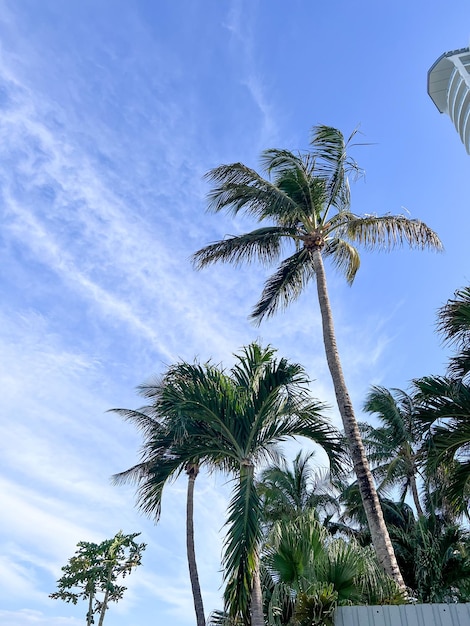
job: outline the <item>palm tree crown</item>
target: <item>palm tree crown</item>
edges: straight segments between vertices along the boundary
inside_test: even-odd
[[[264,523],[268,529],[278,520],[289,520],[306,511],[313,511],[316,518],[327,520],[340,509],[337,495],[326,471],[318,468],[315,471],[309,463],[314,456],[314,452],[307,453],[299,452],[294,459],[290,468],[285,462],[271,465],[262,471],[259,477],[258,490],[262,498]]]
[[[446,473],[447,488],[446,497],[452,506],[458,511],[468,511],[470,496],[470,425],[469,421],[470,409],[470,385],[458,379],[452,379],[441,376],[428,376],[413,381],[416,392],[416,397],[419,401],[419,409],[416,416],[426,430],[423,448],[426,452],[425,459],[427,472],[432,475],[440,471]]]
[[[199,250],[193,257],[196,267],[200,268],[217,261],[237,263],[257,259],[269,265],[283,253],[283,243],[294,242],[295,252],[281,263],[277,271],[267,282],[261,297],[252,314],[253,318],[259,321],[265,316],[272,315],[278,307],[287,305],[300,294],[306,285],[317,274],[311,253],[317,249],[344,274],[348,282],[352,283],[360,264],[359,254],[355,246],[360,245],[366,249],[389,249],[405,243],[414,248],[432,248],[440,250],[442,246],[438,236],[423,222],[400,215],[357,215],[351,212],[348,173],[361,174],[361,170],[355,162],[347,156],[347,149],[351,144],[356,132],[346,141],[339,130],[325,126],[318,126],[313,129],[312,151],[296,154],[286,150],[272,149],[262,152],[261,164],[270,178],[266,178],[241,163],[220,166],[208,172],[207,177],[215,185],[209,194],[209,208],[217,213],[223,209],[235,215],[242,210],[260,222],[269,221],[273,224],[243,235],[230,237]]]
[[[458,353],[451,358],[449,370],[450,374],[454,377],[466,377],[470,372],[470,285],[464,288],[456,291],[454,298],[449,300],[439,311],[438,324],[438,330],[443,334],[445,341],[455,345],[458,349]]]
[[[418,459],[424,433],[424,429],[421,423],[416,419],[417,409],[413,397],[398,388],[390,390],[379,386],[373,386],[365,401],[364,410],[377,416],[380,421],[380,426],[375,428],[368,424],[361,424],[361,433],[365,444],[369,459],[374,468],[374,477],[380,481],[379,490],[385,490],[389,487],[396,486],[400,487],[400,500],[404,501],[407,494],[411,493],[418,515],[422,515],[423,511],[418,492],[417,479],[419,474],[418,465]]]

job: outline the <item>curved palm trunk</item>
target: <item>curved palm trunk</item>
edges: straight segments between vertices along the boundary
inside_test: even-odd
[[[385,522],[375,486],[359,431],[353,408],[344,378],[337,348],[332,315],[330,307],[323,261],[320,249],[317,247],[311,250],[313,267],[316,273],[318,298],[320,307],[326,356],[335,391],[336,398],[343,425],[348,442],[351,456],[374,547],[379,561],[384,569],[397,583],[405,591],[405,585],[397,563],[393,548]]]
[[[195,480],[199,472],[199,468],[197,464],[188,464],[186,468],[186,472],[188,476],[187,505],[186,526],[186,535],[187,555],[192,591],[197,623],[197,626],[205,626],[205,620],[203,602],[199,581],[196,561],[194,539],[193,501]]]

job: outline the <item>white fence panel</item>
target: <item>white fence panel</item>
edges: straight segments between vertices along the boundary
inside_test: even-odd
[[[335,613],[335,626],[470,626],[470,603],[466,604],[425,604],[390,606],[357,606],[339,607]]]

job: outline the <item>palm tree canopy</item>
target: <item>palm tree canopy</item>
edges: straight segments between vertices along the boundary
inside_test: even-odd
[[[374,477],[380,481],[379,490],[386,491],[388,487],[398,486],[400,490],[400,500],[404,500],[410,490],[412,493],[418,514],[422,514],[416,483],[418,476],[418,458],[424,434],[424,428],[421,422],[415,419],[417,410],[413,397],[398,388],[389,390],[380,386],[373,386],[367,396],[364,406],[365,411],[377,417],[380,422],[380,427],[374,427],[369,424],[361,424],[360,429],[369,460],[373,468]]]
[[[447,523],[438,516],[431,515],[421,517],[406,529],[395,528],[391,527],[391,532],[396,550],[407,584],[412,590],[418,602],[435,603],[469,602],[470,598],[470,559],[468,531],[454,524]]]
[[[268,618],[274,618],[272,623],[280,623],[274,619],[282,608],[275,601],[294,602],[293,612],[297,614],[308,604],[320,612],[319,618],[324,617],[335,605],[402,602],[398,588],[379,566],[373,551],[368,547],[361,547],[354,540],[332,539],[315,517],[313,511],[305,511],[299,516],[288,521],[284,520],[276,523],[267,537],[265,543],[263,564],[271,578],[269,588],[271,600],[268,610]],[[325,623],[319,619],[318,623]]]
[[[339,130],[326,126],[316,126],[313,130],[310,151],[295,153],[286,150],[272,149],[262,152],[261,165],[268,179],[241,163],[220,166],[208,172],[206,178],[214,184],[208,196],[210,210],[218,212],[223,210],[235,215],[241,211],[252,216],[260,222],[270,221],[272,225],[263,227],[246,234],[229,237],[209,245],[195,253],[193,259],[197,269],[218,261],[234,263],[250,262],[256,259],[268,265],[278,260],[288,244],[294,244],[295,252],[282,262],[275,273],[267,282],[260,300],[253,310],[252,317],[259,321],[295,299],[315,274],[311,260],[312,249],[319,249],[352,284],[360,263],[357,245],[367,249],[391,249],[404,243],[413,248],[428,248],[440,250],[442,245],[437,235],[423,222],[400,215],[357,215],[351,212],[348,174],[361,175],[361,171],[355,162],[347,156],[347,149],[356,135],[355,131],[346,141]]]
[[[429,472],[435,472],[442,468],[446,468],[448,485],[447,496],[457,510],[468,510],[470,492],[470,386],[460,379],[451,379],[441,376],[427,376],[413,381],[416,391],[416,396],[419,400],[419,409],[416,416],[427,429],[425,441],[426,451],[425,458]]]
[[[469,374],[470,370],[470,286],[456,291],[453,299],[451,299],[440,309],[438,319],[438,330],[443,334],[445,341],[456,346],[458,350],[457,354],[452,357],[450,363],[449,371],[452,376],[459,377],[463,377]]]
[[[258,479],[258,490],[262,498],[263,514],[264,521],[268,528],[275,522],[282,519],[289,520],[308,510],[313,510],[318,519],[323,512],[325,518],[330,518],[333,513],[339,513],[339,504],[327,472],[312,468],[310,462],[314,456],[314,452],[307,453],[299,452],[294,459],[291,468],[284,462],[272,465],[263,470]]]
[[[167,481],[177,476],[191,463],[205,464],[209,469],[220,469],[234,475],[232,498],[229,505],[223,564],[227,584],[226,595],[232,616],[246,614],[250,600],[253,570],[261,537],[260,502],[255,487],[255,467],[265,460],[278,461],[283,457],[277,445],[290,438],[303,436],[321,445],[327,453],[333,468],[340,470],[344,453],[339,434],[322,415],[325,405],[311,398],[308,389],[309,380],[302,366],[282,358],[276,360],[274,349],[253,343],[237,354],[234,366],[228,372],[210,362],[204,364],[180,362],[170,367],[162,378],[139,389],[152,403],[138,412],[120,411],[122,416],[136,423],[144,432],[144,444],[141,451],[141,463],[116,477],[117,481],[132,480],[138,484],[138,502],[146,513],[159,513],[163,488]]]

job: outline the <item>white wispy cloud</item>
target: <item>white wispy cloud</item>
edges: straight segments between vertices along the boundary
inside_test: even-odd
[[[63,626],[81,626],[83,623],[83,619],[81,619],[70,617],[53,617],[40,611],[28,609],[24,609],[17,611],[0,610],[0,622],[6,626]]]

